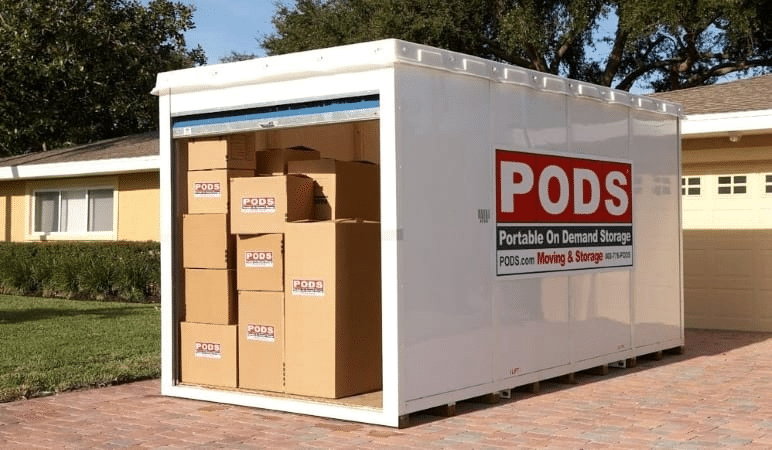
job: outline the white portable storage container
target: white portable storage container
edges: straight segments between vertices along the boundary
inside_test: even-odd
[[[162,394],[393,426],[400,425],[400,418],[414,412],[684,345],[681,256],[679,107],[674,104],[395,39],[161,73],[153,93],[160,97],[162,231]],[[382,390],[364,397],[332,400],[186,385],[180,382],[178,321],[182,271],[179,217],[185,197],[181,191],[178,152],[189,138],[244,132],[253,132],[268,145],[307,145],[332,158],[371,161],[380,165]]]

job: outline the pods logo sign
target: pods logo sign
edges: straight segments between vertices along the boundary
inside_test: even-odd
[[[496,179],[497,223],[630,223],[632,219],[632,164],[591,159],[537,154],[533,153],[496,150]]]
[[[501,150],[495,151],[496,206],[496,276],[632,266],[633,229],[632,224],[632,164],[628,162],[582,157]]]

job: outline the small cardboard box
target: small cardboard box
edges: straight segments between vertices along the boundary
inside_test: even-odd
[[[380,213],[380,182],[378,165],[366,162],[349,162],[326,158],[318,160],[292,161],[288,163],[288,173],[293,174],[303,174],[313,179],[316,183],[314,196],[315,212],[314,219],[319,220],[360,219],[371,221],[379,221]]]
[[[237,290],[242,291],[275,291],[282,292],[284,288],[284,277],[283,247],[284,241],[283,234],[277,233],[273,234],[247,235],[237,235]]]
[[[239,387],[253,389],[280,392],[284,392],[284,294],[280,292],[266,292],[240,291],[238,295],[239,299]]]
[[[183,267],[189,268],[225,269],[234,267],[235,257],[235,237],[229,234],[228,223],[228,214],[189,214],[183,216]]]
[[[298,175],[243,178],[234,178],[231,182],[231,234],[283,233],[286,222],[313,219],[313,198],[314,182],[310,178]]]
[[[236,295],[234,271],[225,269],[185,269],[185,320],[191,322],[228,325],[236,324]]]
[[[300,146],[295,147],[268,149],[256,151],[256,175],[280,175],[287,174],[287,165],[289,161],[304,160],[312,160],[320,158],[320,153],[316,150]]]
[[[236,388],[238,372],[237,367],[237,325],[219,325],[182,322],[180,328],[181,381],[185,383],[203,385]]]
[[[382,389],[380,250],[380,224],[371,222],[300,222],[287,224],[285,239],[285,385],[286,393],[329,398],[338,398]]]
[[[188,171],[188,213],[192,214],[207,213],[229,213],[229,195],[228,191],[230,179],[238,177],[250,177],[254,176],[254,170],[210,170]]]
[[[255,170],[256,166],[255,151],[255,134],[235,134],[222,137],[192,139],[188,143],[188,170],[237,169]]]

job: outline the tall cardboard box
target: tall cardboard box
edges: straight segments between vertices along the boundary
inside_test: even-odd
[[[237,235],[237,290],[242,291],[277,291],[282,292],[284,288],[284,264],[283,253],[284,239],[283,234],[276,233],[272,234],[248,235]]]
[[[313,201],[314,181],[307,177],[296,175],[286,175],[246,178],[234,178],[231,183],[231,234],[283,233],[286,222],[313,218]]]
[[[359,219],[371,221],[379,221],[380,213],[380,189],[379,166],[368,162],[346,161],[325,158],[317,160],[293,161],[288,162],[288,173],[293,174],[303,174],[313,179],[316,183],[314,195],[315,212],[314,216],[315,220]]]
[[[189,268],[224,269],[233,268],[235,260],[235,237],[229,234],[228,215],[224,214],[189,214],[183,216],[183,267]]]
[[[206,170],[190,171],[187,173],[188,183],[188,213],[192,214],[205,213],[229,213],[229,180],[238,177],[250,177],[254,176],[254,170],[233,170],[221,169],[219,170]]]
[[[238,295],[239,323],[239,387],[253,389],[280,392],[284,392],[284,294],[280,292],[268,292],[240,291]]]
[[[199,170],[224,169],[245,169],[254,171],[256,167],[255,152],[255,134],[237,134],[225,136],[193,139],[188,142],[188,170],[192,171]]]
[[[288,223],[285,236],[285,385],[287,393],[319,397],[338,398],[382,389],[381,328],[380,239],[380,223],[334,222]]]
[[[235,271],[224,269],[185,269],[185,321],[192,322],[227,325],[237,324],[236,318],[237,314],[236,306]]]
[[[287,174],[288,166],[288,161],[320,159],[320,152],[306,147],[299,146],[287,148],[278,148],[258,150],[256,154],[256,175],[280,175]]]
[[[181,381],[185,383],[234,388],[237,387],[237,325],[219,325],[182,322],[180,328]]]

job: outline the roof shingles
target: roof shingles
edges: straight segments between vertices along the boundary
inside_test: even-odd
[[[158,131],[121,137],[73,147],[42,152],[13,156],[0,159],[0,167],[84,161],[89,161],[120,158],[127,158],[159,155],[159,146]]]
[[[772,75],[764,75],[757,77],[737,80],[730,82],[666,92],[651,94],[649,96],[662,100],[681,104],[685,115],[739,112],[772,109]]]

